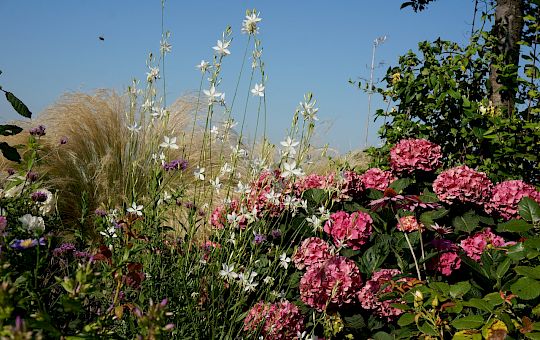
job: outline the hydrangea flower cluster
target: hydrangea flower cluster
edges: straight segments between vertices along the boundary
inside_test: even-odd
[[[295,193],[299,196],[304,192],[310,189],[328,189],[332,188],[335,184],[335,177],[334,172],[326,176],[315,174],[311,174],[298,179],[294,185],[295,189]]]
[[[330,215],[330,219],[325,224],[324,231],[333,237],[334,243],[338,246],[345,245],[355,250],[357,250],[368,241],[373,229],[372,226],[373,221],[370,215],[364,212],[360,211],[349,214],[343,210]]]
[[[431,259],[429,263],[429,268],[439,272],[446,276],[450,276],[454,270],[458,270],[461,266],[461,260],[457,252],[458,248],[455,244],[448,240],[442,239],[436,239],[432,241],[433,246],[439,251],[438,255]]]
[[[250,191],[247,196],[247,200],[246,204],[249,211],[255,209],[260,213],[264,212],[269,214],[271,216],[278,216],[283,211],[284,207],[283,198],[284,200],[284,194],[288,191],[290,184],[287,180],[282,177],[279,169],[272,172],[268,171],[264,171],[255,182],[250,185]]]
[[[361,179],[363,184],[366,189],[374,189],[382,191],[386,190],[393,181],[398,179],[389,171],[384,171],[378,168],[371,168],[366,171],[362,176],[361,174]]]
[[[357,198],[361,196],[364,191],[364,188],[361,175],[353,171],[347,170],[349,171],[344,171],[342,175],[342,179],[339,186],[339,195],[338,200],[345,200],[351,198]]]
[[[484,231],[476,233],[476,234],[465,239],[460,242],[460,246],[464,251],[467,255],[467,256],[476,261],[480,261],[482,253],[490,246],[493,247],[503,247],[515,244],[515,242],[506,242],[503,238],[492,233],[490,228],[486,228]]]
[[[397,225],[397,229],[403,232],[409,232],[418,231],[422,229],[423,229],[423,224],[417,221],[416,217],[414,216],[404,216],[399,219],[399,221]]]
[[[518,204],[523,197],[528,197],[540,203],[540,192],[535,187],[520,180],[508,180],[495,185],[492,191],[491,199],[486,208],[486,212],[490,213],[497,212],[502,217],[507,220],[514,218],[519,218],[518,209]]]
[[[390,151],[390,164],[393,170],[398,173],[411,173],[417,170],[430,171],[436,170],[441,164],[440,160],[442,156],[440,146],[424,139],[403,139],[396,144]]]
[[[320,263],[324,262],[332,257],[328,243],[320,238],[316,237],[311,237],[304,240],[301,245],[295,253],[293,257],[293,261],[297,269],[301,270],[314,264]]]
[[[381,301],[380,296],[392,292],[392,286],[389,284],[395,276],[401,274],[400,270],[396,269],[381,269],[373,274],[371,279],[367,281],[364,287],[359,291],[357,295],[363,309],[371,310],[374,314],[392,321],[397,316],[401,315],[403,311],[399,309],[392,307],[391,304],[401,302],[396,299],[386,299]],[[406,279],[399,279],[398,282],[406,281]]]
[[[302,333],[304,326],[303,317],[297,306],[286,300],[271,304],[261,301],[254,305],[250,310],[244,320],[244,331],[255,331],[259,330],[264,339],[297,339],[297,334]]]
[[[308,267],[301,279],[299,287],[301,300],[307,305],[314,308],[320,312],[328,308],[338,307],[352,302],[362,284],[360,272],[354,261],[342,256],[336,256],[324,262],[314,264]]]
[[[489,198],[493,185],[485,173],[476,171],[470,168],[465,165],[461,165],[444,171],[437,177],[433,183],[433,188],[439,199],[444,202],[452,204],[457,201],[464,203],[484,204]]]

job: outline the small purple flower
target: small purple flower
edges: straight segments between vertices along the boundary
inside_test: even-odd
[[[65,136],[64,136],[60,138],[60,145],[64,145],[67,144],[68,140],[69,139]]]
[[[195,210],[196,208],[195,203],[191,202],[187,202],[183,204],[185,208],[190,209],[191,209]]]
[[[47,194],[44,192],[37,191],[37,192],[32,193],[31,198],[34,202],[45,202],[47,199]]]
[[[165,324],[164,331],[172,331],[170,330],[174,329],[175,325],[171,323],[170,323],[166,325]]]
[[[10,176],[14,175],[16,171],[14,170],[16,169],[10,168],[9,168],[5,171],[7,171],[8,176]]]
[[[27,179],[31,182],[33,182],[37,180],[38,178],[38,173],[33,171],[29,171],[26,176]]]
[[[42,243],[38,243],[38,240],[34,239],[17,239],[9,246],[12,248],[18,250],[23,250],[35,247],[36,246]]]
[[[168,300],[169,299],[165,298],[161,301],[160,306],[161,308],[162,306],[162,308],[166,306],[168,302]]]
[[[275,229],[271,231],[271,235],[273,239],[277,239],[281,238],[282,234],[281,230],[277,229]]]
[[[7,226],[7,218],[4,216],[0,216],[0,234],[4,231]]]
[[[187,169],[188,164],[187,160],[183,159],[176,159],[169,162],[165,162],[162,166],[165,171],[182,170],[182,171]]]
[[[89,253],[88,252],[75,250],[73,253],[74,257],[79,258],[84,258],[91,259],[92,257],[93,256]]]
[[[45,130],[45,126],[41,125],[40,125],[37,127],[31,128],[30,131],[29,131],[32,136],[36,136],[40,137],[45,135],[46,134]]]
[[[255,233],[255,234],[253,242],[255,245],[259,245],[263,243],[266,239],[266,236],[264,235]]]
[[[94,211],[94,214],[101,217],[105,217],[107,216],[107,212],[105,210],[101,209],[100,210],[99,208]]]
[[[75,246],[71,243],[63,243],[58,247],[53,250],[53,255],[56,256],[60,256],[68,252],[72,252],[75,250]]]

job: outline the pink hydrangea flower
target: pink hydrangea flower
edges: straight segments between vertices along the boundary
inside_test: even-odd
[[[336,256],[324,262],[320,262],[309,266],[301,279],[299,287],[301,300],[307,305],[314,308],[320,312],[328,308],[341,307],[344,304],[352,303],[362,284],[360,272],[354,261],[342,256]]]
[[[352,198],[357,198],[361,196],[364,191],[364,188],[361,175],[351,170],[347,170],[342,173],[342,178],[339,185],[339,193],[337,199],[340,200],[346,200]]]
[[[271,304],[261,301],[252,307],[244,320],[244,331],[252,331],[250,332],[260,331],[260,334],[266,339],[272,340],[289,339],[298,339],[297,334],[303,333],[304,325],[304,319],[297,306],[286,300]]]
[[[378,190],[383,191],[387,189],[389,185],[397,179],[390,171],[384,171],[378,168],[371,168],[364,173],[361,177],[362,183],[367,190],[369,188]]]
[[[372,274],[372,278],[366,282],[365,286],[358,292],[357,296],[363,308],[371,311],[376,315],[383,317],[390,321],[404,312],[402,310],[392,307],[391,304],[396,303],[401,303],[400,299],[385,299],[381,301],[381,295],[392,292],[392,287],[389,283],[393,280],[394,277],[401,274],[400,270],[396,269],[382,269]],[[396,282],[403,282],[407,281],[406,277],[398,280]]]
[[[476,233],[476,234],[465,239],[460,242],[460,246],[464,251],[467,255],[467,256],[476,261],[480,261],[482,254],[488,246],[491,247],[503,247],[515,244],[515,242],[506,242],[503,238],[492,233],[490,228],[486,228],[484,231]]]
[[[430,267],[435,270],[439,271],[441,273],[446,276],[450,276],[454,270],[460,269],[461,265],[461,260],[459,256],[456,252],[445,252],[433,258],[432,262]]]
[[[508,180],[495,185],[492,191],[491,199],[486,208],[486,212],[491,213],[496,212],[506,220],[514,218],[519,218],[518,207],[519,201],[524,197],[528,197],[540,203],[540,192],[535,187],[520,180]]]
[[[283,201],[286,194],[291,192],[292,183],[288,180],[282,177],[279,169],[274,171],[264,171],[250,186],[250,191],[247,195],[245,203],[249,211],[251,211],[255,208],[258,212],[258,216],[269,215],[274,217],[280,215],[284,208],[284,204]],[[278,197],[274,199],[269,199],[269,196]]]
[[[325,224],[324,231],[333,237],[334,243],[338,246],[345,245],[355,250],[357,250],[368,241],[373,229],[372,226],[372,219],[369,214],[360,211],[349,214],[343,211],[339,211],[330,215],[330,219]]]
[[[433,184],[434,191],[440,200],[447,203],[453,203],[457,201],[467,203],[484,204],[489,198],[493,185],[485,173],[476,171],[470,168],[465,165],[461,165],[444,171],[436,178]]]
[[[440,160],[442,156],[440,146],[424,139],[403,139],[396,144],[390,151],[390,164],[393,170],[398,173],[410,173],[416,170],[433,171],[437,169],[441,164]]]
[[[326,176],[315,174],[311,174],[304,177],[298,179],[296,183],[294,184],[295,190],[296,195],[300,196],[304,192],[310,189],[332,189],[335,185],[335,177],[334,172]]]
[[[210,217],[210,224],[216,229],[223,229],[226,222],[226,209],[224,205],[220,205],[215,208],[212,213]]]
[[[397,229],[403,232],[409,232],[418,231],[422,229],[423,228],[423,224],[417,221],[416,217],[414,216],[404,216],[399,219],[399,221],[397,225]]]
[[[293,257],[293,261],[297,269],[301,270],[312,265],[316,263],[320,263],[324,262],[332,257],[332,255],[330,251],[330,247],[327,242],[317,237],[311,237],[304,240],[301,245],[295,253]]]

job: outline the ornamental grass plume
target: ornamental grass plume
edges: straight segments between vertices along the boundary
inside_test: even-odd
[[[518,207],[520,200],[524,197],[528,197],[540,203],[540,192],[535,187],[520,180],[508,180],[495,185],[491,193],[491,198],[486,207],[486,212],[499,214],[503,219],[507,220],[515,218],[519,218]]]

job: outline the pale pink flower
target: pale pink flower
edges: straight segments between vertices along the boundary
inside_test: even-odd
[[[393,170],[398,173],[410,173],[416,170],[433,171],[437,169],[441,164],[440,160],[442,156],[440,146],[424,139],[403,139],[396,144],[390,151],[390,164]]]

